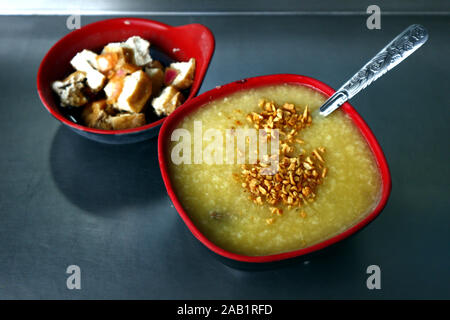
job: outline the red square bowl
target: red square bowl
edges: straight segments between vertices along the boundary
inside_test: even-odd
[[[105,130],[90,128],[74,123],[61,114],[58,100],[52,91],[51,85],[53,81],[62,79],[72,71],[70,61],[76,54],[86,48],[98,53],[107,43],[124,41],[131,36],[139,36],[149,41],[171,58],[177,61],[186,61],[190,58],[196,58],[196,68],[193,84],[186,102],[190,101],[197,93],[203,80],[213,54],[215,43],[214,38],[210,30],[201,24],[192,24],[175,27],[151,20],[135,18],[118,18],[114,19],[104,20],[89,24],[71,32],[58,41],[48,52],[43,59],[39,68],[37,78],[37,91],[44,106],[56,119],[80,135],[99,142],[115,144],[137,142],[151,138],[158,134],[158,130],[165,118],[159,120],[137,128],[121,130]]]
[[[234,262],[255,263],[266,263],[284,260],[309,254],[324,248],[344,239],[361,229],[378,216],[381,211],[386,204],[391,190],[391,179],[389,169],[385,157],[379,144],[367,124],[349,103],[345,103],[341,108],[353,121],[367,142],[376,160],[382,182],[381,197],[375,209],[356,224],[339,234],[311,246],[293,251],[277,254],[261,256],[249,256],[237,254],[223,249],[212,242],[199,230],[190,218],[176,194],[168,172],[168,161],[170,161],[168,150],[171,134],[181,120],[187,115],[198,109],[210,101],[224,97],[241,90],[271,85],[292,84],[306,86],[318,91],[327,96],[334,94],[335,90],[322,82],[306,76],[287,74],[278,74],[245,79],[221,86],[202,94],[175,110],[162,126],[158,141],[158,158],[163,179],[170,198],[183,221],[195,237],[207,247],[218,255]]]

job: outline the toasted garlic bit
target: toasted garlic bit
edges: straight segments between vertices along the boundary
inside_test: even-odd
[[[270,207],[270,209],[271,213],[276,214],[281,216],[283,212],[282,209],[275,207]]]
[[[325,178],[327,174],[328,170],[327,168],[324,168],[322,172],[322,178]]]
[[[246,164],[241,166],[240,182],[243,189],[250,192],[249,199],[258,204],[268,203],[272,214],[281,216],[283,211],[275,205],[283,205],[289,208],[302,206],[314,201],[318,187],[326,176],[328,170],[324,167],[325,161],[324,157],[325,149],[322,147],[315,149],[308,155],[304,149],[300,149],[298,157],[292,155],[295,149],[295,144],[305,144],[302,139],[297,138],[298,133],[312,124],[312,118],[307,105],[302,112],[298,112],[293,104],[286,103],[280,107],[273,102],[261,100],[258,105],[263,109],[261,113],[252,112],[245,117],[255,128],[265,130],[269,140],[273,129],[278,129],[280,134],[280,153],[276,175],[262,175],[260,171],[268,165],[261,160],[254,164]],[[266,220],[267,224],[271,224],[276,220],[272,218]],[[300,216],[306,219],[306,213],[301,210]]]

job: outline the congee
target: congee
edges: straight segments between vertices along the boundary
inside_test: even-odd
[[[305,86],[285,84],[241,91],[206,104],[184,118],[173,132],[168,150],[169,172],[177,197],[196,226],[207,238],[220,247],[231,252],[251,256],[257,256],[281,253],[307,247],[331,237],[347,229],[361,220],[374,209],[380,198],[381,180],[377,164],[368,145],[353,122],[343,111],[338,110],[326,118],[318,115],[318,108],[327,99],[320,93]],[[255,136],[249,134],[253,129]]]

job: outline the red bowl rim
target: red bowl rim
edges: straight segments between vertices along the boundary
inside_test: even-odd
[[[167,117],[162,118],[156,121],[136,128],[117,130],[108,130],[92,128],[77,124],[69,120],[56,110],[48,103],[42,91],[44,86],[50,85],[42,80],[43,68],[49,59],[51,53],[65,41],[76,33],[85,32],[89,29],[94,29],[98,26],[106,23],[127,22],[133,21],[136,22],[145,23],[156,28],[166,30],[173,28],[178,28],[190,26],[199,26],[203,28],[206,35],[209,39],[211,45],[207,52],[208,59],[203,67],[198,70],[198,77],[200,80],[191,89],[189,96],[184,103],[186,103],[192,99],[199,90],[214,53],[215,46],[215,42],[213,34],[206,26],[196,23],[179,26],[171,26],[157,21],[141,18],[115,18],[111,19],[107,19],[91,23],[84,26],[79,29],[74,30],[63,37],[54,44],[46,54],[42,60],[37,73],[37,90],[41,101],[49,113],[53,115],[58,120],[72,128],[86,132],[108,135],[118,135],[134,133],[144,131],[162,124]]]
[[[228,251],[218,246],[211,241],[198,229],[182,206],[176,195],[169,176],[167,164],[166,149],[169,136],[174,128],[184,116],[211,101],[241,90],[271,85],[288,84],[304,85],[322,93],[326,96],[331,96],[335,90],[318,80],[306,76],[290,74],[276,74],[250,78],[237,81],[215,88],[198,96],[174,111],[161,127],[158,142],[158,159],[163,180],[169,196],[181,218],[192,233],[198,240],[215,253],[229,259],[252,263],[262,263],[278,261],[301,256],[322,249],[346,238],[355,233],[377,217],[386,204],[391,190],[391,177],[387,162],[380,146],[374,135],[366,123],[353,107],[349,103],[345,103],[341,108],[354,122],[369,145],[376,159],[382,181],[381,197],[374,210],[359,222],[344,231],[325,240],[305,248],[282,253],[260,256],[247,256]]]

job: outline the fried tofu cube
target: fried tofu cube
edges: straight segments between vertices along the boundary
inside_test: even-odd
[[[137,36],[133,36],[135,37],[131,37],[124,42],[119,42],[111,43],[106,46],[104,50],[106,49],[111,51],[114,50],[118,51],[118,48],[124,48],[132,52],[132,60],[129,62],[141,67],[150,63],[152,59],[149,52],[150,44],[148,41]]]
[[[90,50],[85,49],[78,53],[77,54],[78,56],[89,63],[92,67],[96,69],[97,68],[96,63],[96,59],[98,55],[94,52]]]
[[[60,105],[63,107],[69,106],[78,107],[85,105],[88,101],[88,100],[84,93],[86,78],[86,73],[79,71],[75,71],[63,80],[61,81],[56,81],[52,83],[52,88],[58,95],[60,99]]]
[[[184,99],[183,95],[173,86],[169,86],[164,88],[160,95],[152,100],[152,106],[154,107],[155,111],[158,116],[164,115],[168,115],[171,113],[179,106],[183,103]]]
[[[180,62],[172,63],[165,71],[165,77],[164,81],[165,85],[169,86],[170,85],[180,90],[189,88],[192,84],[194,79],[196,64],[195,58],[191,58],[188,62]]]
[[[155,96],[159,95],[164,84],[164,71],[160,68],[146,67],[145,70],[146,73],[150,78],[152,82],[152,95]]]
[[[134,63],[138,66],[143,66],[151,62],[153,60],[152,59],[149,52],[150,44],[148,41],[138,36],[133,36],[126,40],[125,44],[127,45],[133,50],[134,54]]]
[[[111,79],[110,80],[104,88],[104,91],[106,95],[107,99],[107,103],[113,105],[117,103],[118,98],[122,92],[124,81],[125,76],[120,76],[116,75]]]
[[[93,90],[91,91],[97,92],[101,90],[104,86],[106,82],[106,77],[102,73],[97,70],[97,54],[89,50],[83,50],[75,55],[70,62],[73,67],[78,71],[81,71],[86,73],[87,82],[88,86]]]
[[[97,62],[98,69],[101,73],[105,74],[113,70],[119,58],[118,55],[119,54],[106,52],[99,55],[98,54],[97,60],[96,58]]]
[[[103,129],[108,130],[112,129],[112,126],[107,120],[109,116],[108,107],[106,100],[101,100],[99,101],[92,102],[85,106],[81,114],[81,117],[85,125],[92,128]]]
[[[102,53],[97,58],[97,62],[98,70],[104,74],[108,74],[112,71],[117,70],[121,68],[125,65],[133,63],[133,58],[134,52],[129,48],[120,46],[108,45],[103,49]]]
[[[88,127],[107,130],[117,130],[133,128],[145,125],[146,122],[144,113],[136,113],[130,114],[126,113],[122,114],[118,114],[112,109],[111,105],[107,104],[106,100],[100,100],[87,104],[82,111],[81,118]]]
[[[141,113],[135,113],[133,114],[119,114],[115,116],[111,116],[107,118],[108,123],[110,124],[113,130],[118,130],[134,128],[142,126],[146,124],[145,114]]]
[[[115,76],[122,77],[124,77],[133,73],[142,69],[133,64],[125,64],[115,71]]]
[[[141,70],[137,67],[133,68],[131,64],[126,64],[121,68],[115,71],[113,76],[110,79],[107,84],[104,88],[104,91],[107,97],[107,103],[110,104],[115,105],[122,91],[124,83],[125,77],[135,72]]]
[[[150,78],[146,73],[141,70],[139,70],[125,77],[123,81],[123,87],[120,94],[117,99],[115,106],[118,110],[134,113],[138,113],[142,111],[145,105],[149,99],[151,95],[152,91],[152,82]]]

